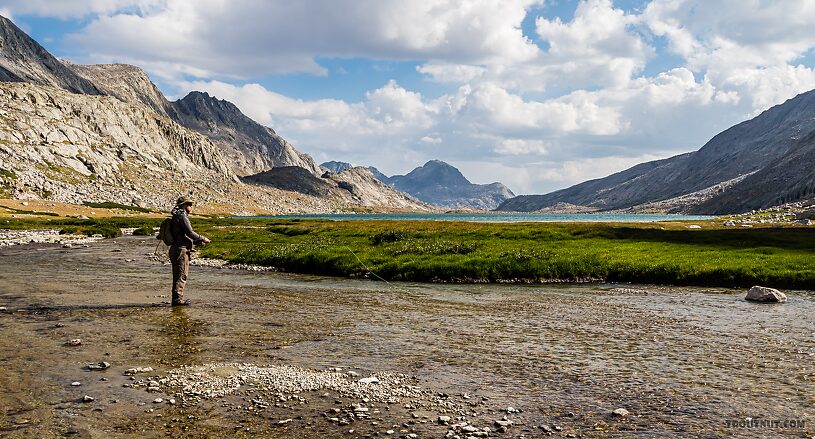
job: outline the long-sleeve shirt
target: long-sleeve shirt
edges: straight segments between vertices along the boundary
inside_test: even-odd
[[[200,242],[203,238],[202,236],[193,231],[187,212],[182,209],[175,208],[172,212],[173,217],[171,231],[175,246],[185,247],[192,250],[194,244]]]

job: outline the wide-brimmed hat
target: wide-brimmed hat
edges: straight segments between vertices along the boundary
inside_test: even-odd
[[[193,201],[190,197],[184,196],[180,196],[177,200],[176,206],[181,206],[186,204],[190,204],[190,205],[194,204],[194,199]]]

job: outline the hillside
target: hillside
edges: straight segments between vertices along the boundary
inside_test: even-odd
[[[600,211],[652,209],[658,205],[663,212],[734,213],[794,200],[805,195],[815,182],[804,161],[811,156],[815,143],[810,139],[815,131],[815,91],[809,91],[771,108],[752,119],[736,125],[715,136],[698,151],[642,164],[604,178],[589,181],[545,195],[528,195],[512,198],[501,204],[497,210],[508,211],[539,211],[563,202]]]

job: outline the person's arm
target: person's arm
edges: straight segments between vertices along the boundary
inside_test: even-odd
[[[209,242],[209,240],[201,235],[193,231],[190,221],[187,215],[182,215],[181,228],[182,233],[191,239],[194,243],[203,242]]]

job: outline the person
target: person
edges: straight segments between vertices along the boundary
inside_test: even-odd
[[[183,196],[178,199],[175,207],[172,211],[172,220],[170,230],[173,237],[173,243],[169,249],[169,256],[172,266],[173,281],[172,286],[172,306],[185,306],[190,305],[190,300],[184,300],[184,289],[186,284],[189,268],[191,252],[195,244],[203,244],[210,243],[209,239],[193,231],[188,215],[191,211],[194,203],[192,199]]]

